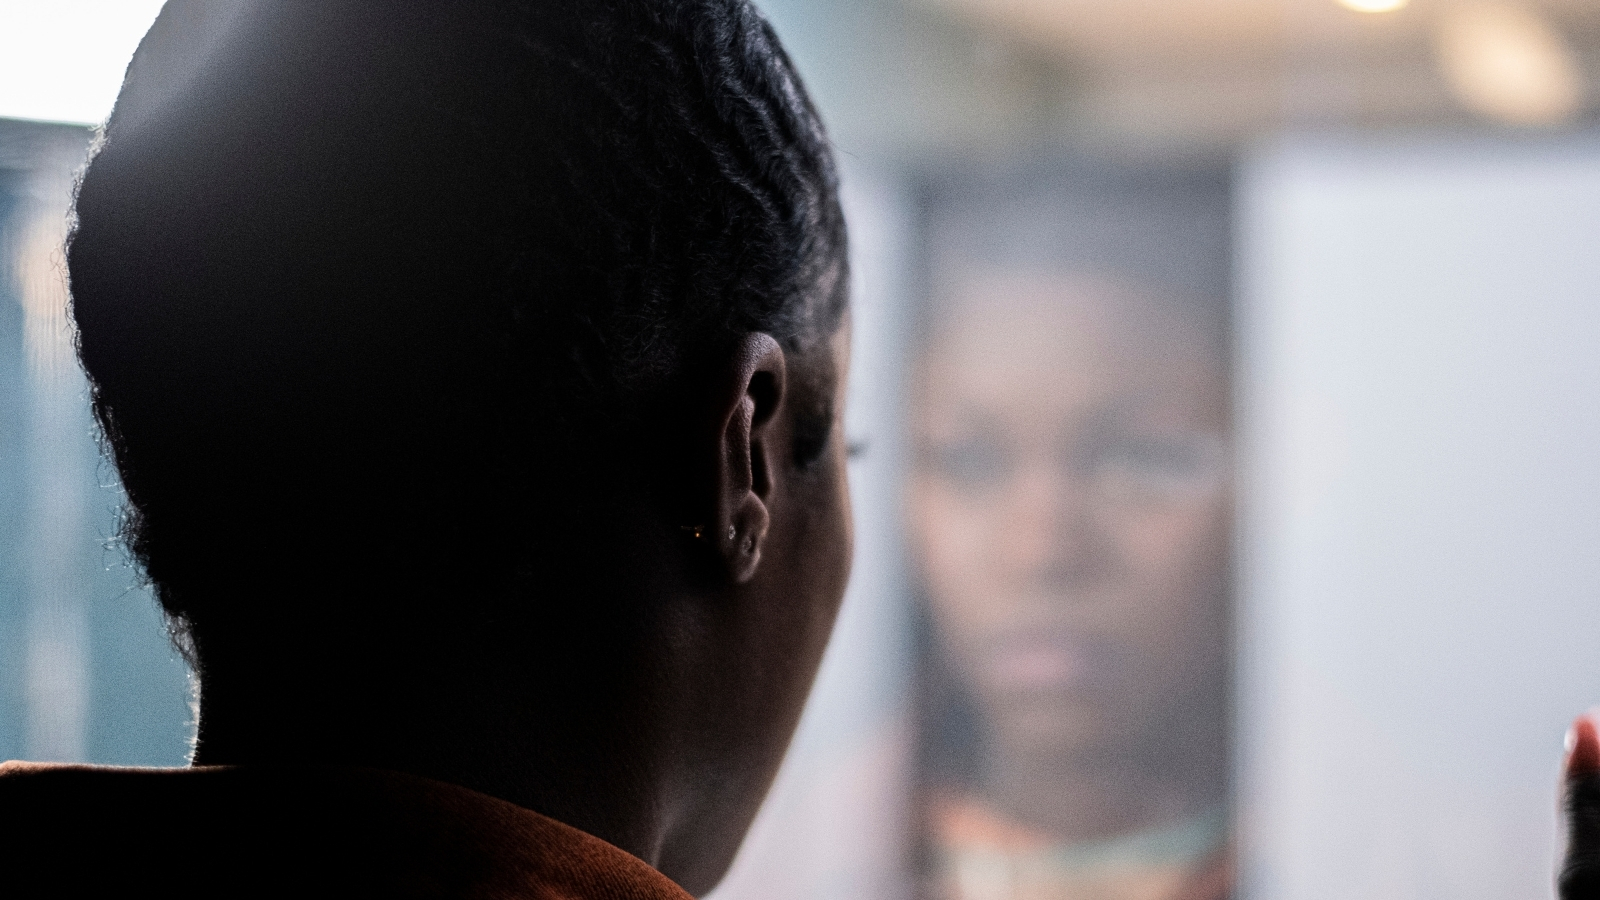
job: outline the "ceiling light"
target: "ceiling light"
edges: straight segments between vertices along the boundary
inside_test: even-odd
[[[1354,11],[1365,13],[1380,13],[1396,11],[1406,6],[1409,0],[1338,0],[1339,4]]]
[[[1570,120],[1582,107],[1582,74],[1573,50],[1554,27],[1528,8],[1502,3],[1482,3],[1450,10],[1440,21],[1435,40],[1440,66],[1458,100],[1469,110],[1494,120],[1521,125],[1554,125]]]

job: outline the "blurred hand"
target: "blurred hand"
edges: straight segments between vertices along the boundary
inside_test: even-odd
[[[1568,845],[1558,882],[1560,900],[1600,900],[1600,735],[1593,720],[1586,714],[1575,722],[1569,735],[1563,778],[1563,802],[1568,828]]]

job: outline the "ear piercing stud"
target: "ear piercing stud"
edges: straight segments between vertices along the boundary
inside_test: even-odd
[[[688,534],[692,539],[701,540],[707,537],[705,525],[681,525],[680,530]],[[729,524],[728,533],[728,540],[735,543],[738,538],[737,526]],[[753,550],[753,537],[746,540],[746,552]]]

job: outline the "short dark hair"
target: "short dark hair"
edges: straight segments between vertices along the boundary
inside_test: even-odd
[[[930,291],[919,325],[923,339],[943,322],[951,288],[962,276],[1003,272],[1037,276],[1077,275],[1123,284],[1171,306],[1201,326],[1215,353],[1227,356],[1231,283],[1231,167],[1224,161],[1198,159],[1168,166],[1132,163],[1082,154],[1028,159],[1006,167],[956,167],[923,185],[923,215],[929,223],[924,244]]]
[[[833,333],[847,304],[845,233],[831,153],[820,120],[771,27],[746,0],[431,0],[383,5],[351,0],[171,0],[142,44],[79,192],[68,258],[79,347],[100,426],[127,493],[124,539],[172,619],[195,632],[259,603],[320,603],[297,613],[326,618],[338,603],[392,604],[426,591],[442,572],[525,578],[541,534],[576,521],[582,501],[571,470],[656,411],[694,368],[743,333],[763,330],[797,351]]]

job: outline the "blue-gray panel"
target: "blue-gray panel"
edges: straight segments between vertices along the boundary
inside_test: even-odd
[[[54,431],[65,437],[48,439],[33,426],[38,398],[27,362],[24,338],[25,319],[16,277],[23,232],[38,216],[56,213],[40,206],[65,201],[58,190],[41,190],[40,184],[60,185],[83,160],[90,134],[84,128],[0,120],[0,266],[0,759],[23,757],[27,751],[27,623],[33,580],[42,577],[27,555],[30,510],[37,509],[38,480],[30,475],[30,459],[68,463],[80,489],[64,493],[83,505],[69,520],[77,523],[70,554],[44,577],[75,592],[85,606],[87,694],[82,755],[90,762],[131,765],[175,765],[183,763],[191,731],[186,670],[168,641],[155,604],[114,542],[115,512],[121,498],[114,486],[114,473],[98,454],[82,381],[74,391],[71,427]]]

